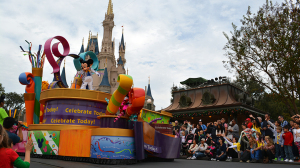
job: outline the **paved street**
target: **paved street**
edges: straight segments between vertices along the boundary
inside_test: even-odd
[[[228,162],[221,162],[201,160],[193,160],[177,159],[173,162],[145,162],[132,165],[100,165],[88,163],[76,162],[57,160],[32,158],[31,163],[31,168],[100,168],[111,168],[109,167],[120,168],[133,167],[140,168],[138,167],[147,168],[158,168],[162,167],[167,168],[165,167],[176,168],[185,168],[189,167],[194,168],[201,166],[201,167],[210,168],[216,167],[225,168],[236,168],[240,167],[245,168],[263,168],[267,167],[278,168],[286,167],[291,168],[299,168],[300,166],[299,165],[279,164],[270,164],[254,163],[250,163]]]

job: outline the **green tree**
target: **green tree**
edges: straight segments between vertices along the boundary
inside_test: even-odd
[[[24,96],[23,94],[19,94],[15,92],[10,92],[5,94],[5,103],[3,108],[4,108],[7,113],[8,113],[10,109],[17,109],[17,112],[16,117],[18,114],[24,106]]]
[[[5,94],[5,89],[2,85],[2,83],[0,83],[0,94],[1,96],[4,92]]]
[[[296,2],[292,1],[274,5],[268,1],[260,8],[256,14],[252,14],[249,7],[246,15],[241,20],[242,25],[239,30],[236,25],[233,24],[233,31],[230,38],[225,32],[224,34],[228,41],[224,47],[225,54],[228,59],[227,61],[223,61],[225,67],[231,72],[237,72],[240,79],[250,79],[256,82],[261,86],[266,87],[266,92],[270,93],[277,100],[285,104],[289,111],[290,115],[298,114],[297,100],[299,100],[300,86],[300,17],[300,1],[296,0]]]

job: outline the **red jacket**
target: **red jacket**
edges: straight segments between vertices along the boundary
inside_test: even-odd
[[[284,145],[291,146],[293,145],[293,134],[291,132],[287,132],[282,135],[282,136],[284,140]]]
[[[249,122],[247,125],[248,128],[251,129],[253,124],[251,123],[253,122]]]

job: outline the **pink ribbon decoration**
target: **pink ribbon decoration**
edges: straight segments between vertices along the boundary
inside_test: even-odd
[[[53,55],[57,57],[64,57],[68,55],[70,51],[70,47],[68,42],[64,37],[60,36],[56,36],[51,38],[46,41],[44,47],[44,51],[49,62],[53,69],[53,73],[55,73],[59,72],[60,68],[54,58]],[[62,45],[64,50],[63,54],[60,53],[58,47],[61,42]],[[54,43],[52,47],[52,51],[51,48],[51,43],[53,39],[56,39],[60,42]]]

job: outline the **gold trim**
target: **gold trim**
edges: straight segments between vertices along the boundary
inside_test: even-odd
[[[35,77],[36,76],[42,77],[43,75],[43,68],[32,68],[32,73]]]
[[[72,130],[77,129],[75,130],[91,129],[100,128],[96,126],[92,126],[76,125],[72,125],[56,124],[31,124],[28,129],[29,131],[36,130],[53,130],[57,131],[66,130]]]
[[[164,111],[158,112],[150,110],[143,108],[142,110],[149,112],[154,113],[161,115],[168,116],[169,117],[173,117],[172,114]]]
[[[24,93],[24,101],[36,100],[35,99],[35,93]]]
[[[134,137],[134,131],[130,129],[126,129],[114,128],[95,128],[97,129],[92,129],[92,136],[121,136],[130,137]]]
[[[98,91],[82,89],[61,88],[60,88],[57,88],[53,89],[49,89],[42,92],[41,91],[40,99],[40,103],[43,104],[50,100],[61,99],[72,99],[87,100],[100,102],[108,104],[106,103],[108,102],[104,99],[106,98],[109,99],[111,98],[111,94],[106,93]]]
[[[98,119],[105,118],[115,118],[119,116],[113,115],[104,115],[102,116],[97,116]],[[128,117],[120,116],[120,118],[129,119]]]

